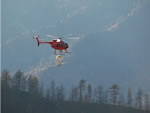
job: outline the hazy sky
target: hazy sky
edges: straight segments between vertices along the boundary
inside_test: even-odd
[[[100,73],[100,75],[107,75],[111,74],[117,77],[121,74],[125,77],[127,75],[131,76],[137,81],[141,80],[143,81],[145,80],[150,81],[150,52],[149,54],[150,46],[150,0],[115,0],[111,1],[105,0],[40,0],[2,0],[2,65],[2,69],[6,68],[12,72],[14,72],[18,69],[21,69],[25,71],[29,71],[33,69],[37,70],[48,69],[49,63],[47,64],[43,63],[43,59],[49,59],[54,51],[47,45],[43,45],[37,48],[36,42],[32,38],[33,35],[38,34],[40,35],[41,39],[48,38],[47,35],[63,36],[68,34],[72,34],[74,36],[80,36],[83,38],[81,40],[72,44],[74,46],[73,53],[70,59],[67,59],[69,63],[64,66],[64,70],[63,74],[66,75],[76,71],[71,69],[75,67],[80,72],[75,74],[90,73],[88,70],[95,66],[93,73]],[[94,82],[96,80],[97,76],[92,78]],[[90,78],[90,74],[86,76]],[[65,70],[66,68],[72,71]],[[78,61],[81,64],[77,64]],[[97,68],[101,66],[101,69]],[[108,74],[108,68],[110,71]],[[91,58],[93,56],[96,58]],[[141,84],[139,82],[139,87]],[[88,66],[92,64],[92,66]],[[101,62],[103,63],[96,63]]]
[[[1,71],[1,7],[0,9],[0,73]],[[0,2],[0,7],[1,5],[1,0]]]
[[[114,32],[119,29],[124,27],[125,28],[124,24],[128,24],[127,26],[129,30],[131,29],[133,33],[140,32],[144,29],[145,33],[140,33],[146,36],[149,31],[149,20],[150,16],[149,14],[150,0],[117,0],[113,1],[101,0],[75,0],[77,1],[71,0],[15,0],[11,1],[7,0],[3,0],[2,3],[2,48],[4,55],[7,48],[13,48],[11,45],[19,43],[24,39],[30,40],[31,35],[38,34],[45,38],[49,34],[57,36],[61,36],[72,33],[73,34],[95,33],[108,32]],[[135,23],[134,27],[132,23]],[[137,26],[136,22],[138,23]],[[140,23],[137,22],[139,22],[140,19]]]
[[[113,1],[101,0],[92,0],[94,1],[86,0],[75,0],[77,1],[71,0],[15,0],[11,1],[7,0],[3,0],[2,3],[2,17],[3,21],[2,26],[6,26],[2,29],[6,30],[2,33],[6,35],[6,39],[11,36],[11,37],[22,32],[29,31],[38,31],[46,29],[49,29],[49,32],[52,33],[56,32],[57,34],[60,32],[64,33],[73,32],[77,33],[82,32],[98,32],[106,30],[110,30],[108,31],[114,30],[119,27],[119,25],[135,14],[137,14],[140,10],[142,8],[149,4],[149,0],[117,0]],[[148,13],[148,10],[145,10],[145,13]],[[57,28],[57,31],[53,30]]]

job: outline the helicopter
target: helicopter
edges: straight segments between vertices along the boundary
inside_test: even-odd
[[[68,53],[68,50],[66,50],[70,47],[69,46],[66,42],[61,39],[63,38],[58,37],[58,38],[51,41],[40,41],[39,39],[39,35],[32,38],[37,40],[37,42],[38,46],[43,43],[45,43],[50,44],[53,49],[55,50],[54,53],[56,56],[56,50],[59,50],[60,54],[62,54],[63,50],[67,53]]]

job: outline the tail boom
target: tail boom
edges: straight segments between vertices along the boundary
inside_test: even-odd
[[[39,40],[39,36],[37,36],[34,38],[34,37],[32,38],[38,40],[37,41],[38,46],[42,43],[46,43],[52,45],[53,43],[52,42],[48,42],[44,41],[44,42]]]

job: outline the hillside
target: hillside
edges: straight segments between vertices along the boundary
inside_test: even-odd
[[[105,89],[101,86],[98,86],[94,88],[91,84],[87,84],[87,80],[80,80],[79,84],[75,86],[72,86],[70,91],[66,93],[66,87],[65,87],[61,84],[62,85],[57,85],[53,80],[50,85],[46,88],[43,87],[43,84],[40,85],[37,77],[32,75],[28,76],[29,77],[23,75],[23,72],[19,71],[17,71],[12,77],[10,74],[7,70],[3,70],[1,78],[2,88],[1,99],[2,99],[1,103],[2,113],[57,113],[93,113],[91,112],[97,113],[101,112],[108,113],[149,113],[144,111],[149,111],[149,96],[144,92],[143,92],[140,88],[136,94],[137,95],[132,95],[132,91],[129,87],[128,92],[127,92],[123,94],[121,90],[117,84],[112,84],[112,85],[109,89]]]
[[[10,93],[4,96],[2,96],[2,113],[101,113],[99,112],[108,113],[150,113],[150,112],[146,112],[137,110],[130,108],[116,106],[110,105],[93,104],[81,103],[77,103],[65,102],[60,104],[54,103],[53,103],[47,99],[46,98],[36,97],[30,94],[25,92],[21,92],[15,93],[10,92]]]

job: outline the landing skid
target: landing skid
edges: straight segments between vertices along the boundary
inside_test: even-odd
[[[56,55],[66,55],[64,54],[53,54]]]
[[[72,51],[67,52],[69,51],[65,52],[60,53],[62,52],[58,53],[54,52],[54,55],[61,55],[70,54],[71,52]]]

